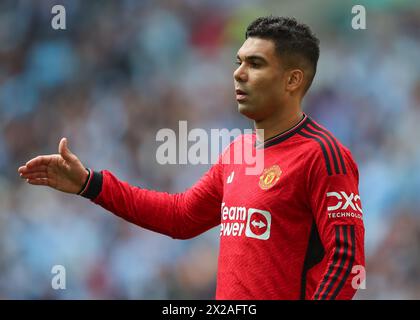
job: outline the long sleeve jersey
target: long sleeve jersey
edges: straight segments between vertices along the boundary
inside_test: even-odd
[[[121,181],[108,171],[91,171],[90,177],[82,195],[122,218],[139,226],[179,239],[192,238],[220,224],[220,250],[218,262],[216,299],[352,299],[357,289],[353,276],[354,267],[364,267],[364,231],[362,207],[358,189],[358,168],[350,152],[327,130],[305,115],[303,119],[293,128],[258,145],[255,134],[242,135],[233,141],[220,156],[219,161],[210,168],[195,185],[181,193],[172,194],[144,189]],[[246,165],[229,160],[245,146],[264,153],[264,170],[258,175],[246,174]]]

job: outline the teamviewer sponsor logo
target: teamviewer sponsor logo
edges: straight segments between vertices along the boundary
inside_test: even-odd
[[[267,211],[251,208],[247,209],[246,207],[232,206],[227,206],[222,202],[221,215],[221,223],[220,236],[237,237],[243,237],[245,228],[245,236],[251,238],[266,240],[270,238],[271,218],[271,214]]]
[[[265,240],[269,239],[270,235],[271,221],[271,214],[267,211],[250,208],[248,211],[248,217],[245,234],[247,237]]]

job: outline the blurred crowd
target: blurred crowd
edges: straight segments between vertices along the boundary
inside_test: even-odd
[[[0,298],[104,299],[210,299],[214,298],[218,248],[218,229],[214,229],[192,240],[174,240],[129,224],[83,198],[25,184],[17,175],[17,168],[35,155],[56,153],[60,137],[68,137],[70,149],[88,166],[96,170],[109,169],[121,179],[142,187],[170,192],[181,192],[194,183],[209,167],[205,165],[159,165],[155,158],[157,146],[156,133],[160,128],[171,128],[178,133],[178,121],[187,119],[189,128],[252,128],[252,123],[237,113],[232,76],[237,51],[244,39],[245,28],[255,17],[266,14],[293,15],[310,25],[321,41],[321,54],[316,78],[304,103],[305,111],[335,134],[352,152],[359,166],[361,195],[366,233],[367,280],[365,289],[356,294],[359,299],[420,299],[420,149],[418,143],[420,135],[420,7],[408,1],[385,1],[381,7],[377,1],[367,1],[367,30],[351,30],[351,6],[348,2],[322,1],[326,5],[316,10],[311,1],[304,1],[308,6],[295,6],[292,1],[202,1],[182,0],[60,1],[66,8],[66,30],[51,29],[51,11],[54,1],[0,1]],[[66,268],[66,290],[51,289],[52,268],[56,264]]]

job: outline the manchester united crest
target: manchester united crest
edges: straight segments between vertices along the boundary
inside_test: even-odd
[[[282,173],[282,171],[278,165],[274,165],[270,167],[265,169],[264,170],[260,177],[259,181],[259,185],[261,189],[265,190],[269,189],[275,185],[279,179]]]

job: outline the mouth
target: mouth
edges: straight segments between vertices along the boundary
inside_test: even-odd
[[[248,94],[245,91],[238,89],[235,90],[236,96],[236,100],[239,102],[243,101],[247,98]]]

